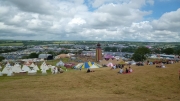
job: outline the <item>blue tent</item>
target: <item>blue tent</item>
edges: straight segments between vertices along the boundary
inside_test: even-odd
[[[81,69],[85,68],[89,68],[94,67],[94,65],[99,68],[100,67],[102,66],[98,64],[97,64],[94,62],[85,62],[84,63],[80,63],[74,67],[77,68],[81,68]]]

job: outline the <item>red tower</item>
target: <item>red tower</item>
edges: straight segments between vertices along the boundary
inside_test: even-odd
[[[99,60],[102,60],[102,53],[101,46],[98,42],[96,49],[96,61],[99,62]]]

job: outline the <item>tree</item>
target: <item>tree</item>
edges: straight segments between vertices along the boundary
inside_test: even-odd
[[[29,58],[38,58],[39,54],[35,53],[31,53],[28,57]]]
[[[131,53],[135,52],[136,48],[137,47],[129,47],[125,48],[122,48],[121,52],[133,52]]]
[[[117,49],[119,48],[115,47],[106,47],[105,46],[104,51],[108,51],[117,52]]]
[[[0,56],[0,61],[4,60],[5,58],[2,56]]]
[[[161,49],[157,48],[159,49],[155,49],[154,48],[153,53],[157,54],[160,54],[161,53]]]
[[[141,61],[146,60],[148,54],[151,52],[149,48],[143,47],[139,47],[135,52],[132,57],[133,60],[136,61]]]
[[[104,51],[110,51],[112,49],[110,47],[106,47],[105,46]]]
[[[170,55],[168,54],[173,54],[174,53],[174,49],[172,48],[167,48],[163,50],[163,53],[167,54]]]
[[[180,49],[179,49],[174,52],[178,55],[180,55]]]

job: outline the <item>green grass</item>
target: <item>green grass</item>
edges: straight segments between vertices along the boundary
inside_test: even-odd
[[[23,43],[3,43],[1,44],[0,45],[1,46],[23,46]]]

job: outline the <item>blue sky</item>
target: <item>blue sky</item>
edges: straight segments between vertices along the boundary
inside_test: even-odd
[[[164,13],[172,11],[176,11],[179,7],[180,9],[180,0],[155,0],[154,3],[154,5],[148,5],[143,7],[142,10],[152,10],[153,11],[151,15],[147,16],[151,18],[157,19],[163,15]]]
[[[0,39],[30,40],[86,40],[109,41],[132,41],[155,42],[180,42],[180,0],[0,0]]]

